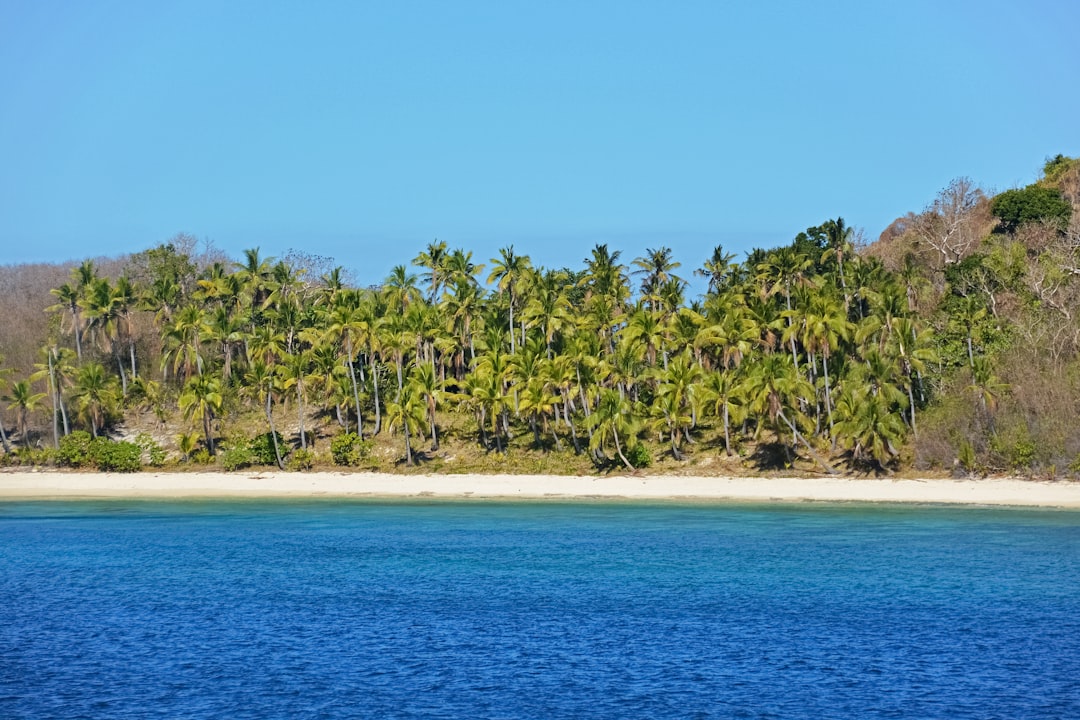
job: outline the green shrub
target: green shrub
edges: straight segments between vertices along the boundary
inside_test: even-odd
[[[650,451],[644,444],[639,443],[627,449],[626,456],[632,466],[636,468],[642,468],[650,466],[652,462],[652,457]]]
[[[252,456],[247,444],[237,446],[225,449],[221,456],[221,461],[223,468],[227,471],[233,471],[243,469],[252,465]]]
[[[252,438],[248,446],[251,456],[251,464],[266,465],[277,465],[277,458],[275,454],[274,439],[270,432],[268,432]],[[284,439],[280,433],[276,433],[278,446],[284,452]]]
[[[214,459],[207,448],[199,448],[190,456],[192,463],[202,465],[211,465]]]
[[[99,470],[115,472],[137,472],[141,467],[142,448],[134,443],[126,441],[113,441],[103,437],[99,437],[91,442],[91,452],[94,463]]]
[[[60,445],[57,455],[57,460],[60,465],[68,467],[77,468],[89,466],[93,461],[91,446],[93,439],[87,431],[75,431],[60,439]]]
[[[315,455],[313,451],[309,449],[301,448],[293,451],[290,455],[286,463],[286,468],[290,471],[303,471],[310,470],[314,465]]]
[[[338,465],[345,466],[360,466],[371,454],[372,442],[361,440],[357,434],[349,432],[340,434],[333,438],[330,446],[333,462]]]
[[[146,464],[155,467],[159,467],[164,464],[166,457],[165,451],[152,437],[145,433],[138,433],[133,441],[139,446],[143,453],[145,458]]]

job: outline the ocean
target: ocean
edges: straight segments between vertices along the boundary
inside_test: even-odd
[[[0,503],[0,718],[1004,718],[1080,718],[1080,512],[881,505],[326,501],[65,501]]]

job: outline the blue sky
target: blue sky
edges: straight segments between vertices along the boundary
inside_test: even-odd
[[[1079,155],[1080,76],[1080,2],[1038,0],[1019,2],[496,2],[143,2],[0,0],[0,264],[112,255],[149,248],[182,231],[210,241],[235,257],[248,246],[276,256],[291,248],[334,257],[362,282],[376,282],[436,238],[471,250],[482,261],[509,243],[541,265],[579,267],[594,242],[607,242],[630,260],[648,247],[671,246],[689,276],[718,243],[735,252],[787,243],[799,230],[839,215],[874,239],[895,217],[923,207],[953,178],[964,174],[997,191],[1033,181],[1048,154]]]

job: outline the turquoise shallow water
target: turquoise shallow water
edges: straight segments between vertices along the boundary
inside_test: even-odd
[[[707,506],[536,503],[136,502],[0,503],[0,718],[338,718],[365,717],[526,718],[1080,718],[1080,512],[819,505]]]

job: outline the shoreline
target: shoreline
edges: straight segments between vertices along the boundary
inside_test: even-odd
[[[155,499],[234,498],[292,498],[494,500],[602,501],[769,502],[850,502],[1032,507],[1080,509],[1080,482],[1053,482],[1004,478],[972,480],[823,477],[715,477],[656,475],[571,476],[455,474],[407,475],[361,472],[190,472],[82,473],[17,471],[0,473],[0,502],[23,500],[67,500],[105,498]]]

